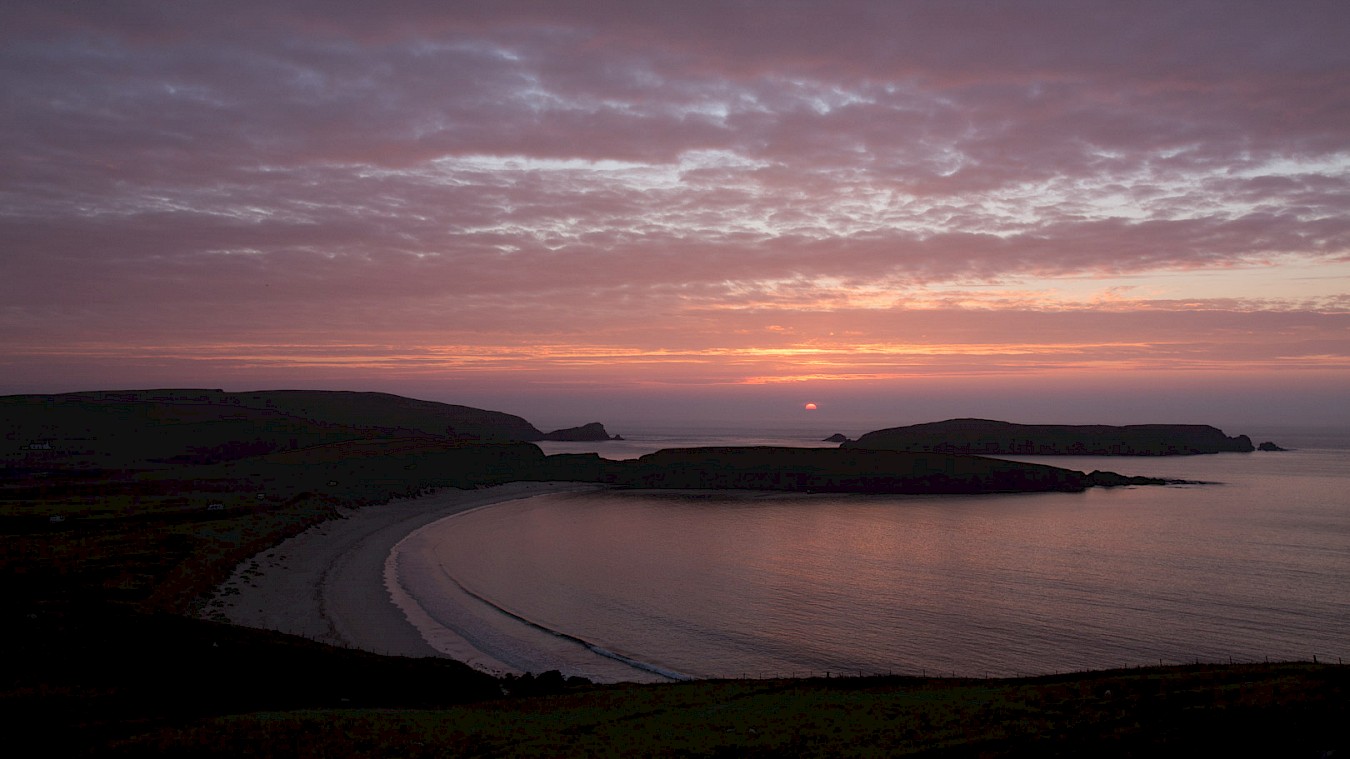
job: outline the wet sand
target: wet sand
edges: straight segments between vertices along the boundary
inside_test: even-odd
[[[385,577],[386,562],[395,545],[423,525],[470,509],[546,493],[592,490],[597,486],[577,483],[522,482],[474,490],[446,490],[427,496],[350,510],[341,517],[316,526],[242,563],[205,605],[203,616],[245,626],[289,633],[330,644],[392,655],[411,656],[446,656],[427,642],[391,598]]]

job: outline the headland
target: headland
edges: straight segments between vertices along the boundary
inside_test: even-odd
[[[1254,451],[1252,440],[1244,434],[1231,438],[1215,427],[1203,425],[1152,424],[1118,426],[1100,425],[1032,425],[980,419],[951,419],[945,421],[882,429],[864,434],[855,441],[842,443],[842,447],[856,449],[927,452],[976,455],[1092,455],[1115,456],[1169,456]]]

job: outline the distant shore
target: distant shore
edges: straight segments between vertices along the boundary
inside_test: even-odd
[[[422,526],[470,509],[543,494],[595,489],[594,485],[563,482],[520,482],[471,490],[446,489],[426,496],[355,509],[297,535],[238,565],[230,578],[210,598],[200,615],[244,626],[279,631],[338,646],[391,655],[417,657],[446,657],[445,653],[428,644],[392,599],[385,583],[385,564],[392,550],[404,538]]]

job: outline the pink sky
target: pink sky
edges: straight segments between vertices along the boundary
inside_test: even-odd
[[[849,432],[962,414],[1032,422],[1173,422],[1350,425],[1350,3],[763,2],[57,3],[7,2],[0,36],[0,393],[157,386],[370,389],[520,413],[541,426],[649,419],[847,423]]]

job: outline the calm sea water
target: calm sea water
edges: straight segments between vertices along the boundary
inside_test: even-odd
[[[1350,439],[1324,434],[1316,446],[1287,452],[1162,458],[1018,457],[1078,469],[1201,480],[1215,484],[1090,490],[1084,493],[975,496],[790,496],[601,492],[542,496],[468,512],[423,529],[399,546],[399,599],[431,641],[457,640],[442,649],[491,669],[538,671],[555,669],[603,680],[854,672],[885,672],[1011,675],[1168,662],[1350,657]],[[715,436],[659,444],[746,442]],[[815,444],[809,436],[757,440]],[[624,449],[638,456],[648,441],[633,440]]]
[[[623,440],[563,443],[559,442],[541,442],[536,444],[547,454],[595,452],[608,459],[617,460],[633,459],[662,449],[682,447],[721,446],[749,446],[764,445],[806,447],[837,447],[837,443],[827,443],[822,439],[832,433],[823,434],[816,428],[788,428],[750,432],[738,428],[716,429],[703,428],[694,430],[681,428],[664,428],[656,427],[625,435]]]

